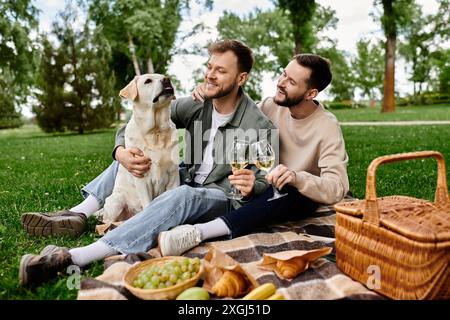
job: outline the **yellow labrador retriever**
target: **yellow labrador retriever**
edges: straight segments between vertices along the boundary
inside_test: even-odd
[[[177,131],[170,117],[170,102],[174,97],[174,90],[169,79],[159,74],[145,74],[136,77],[124,88],[120,92],[120,97],[133,101],[133,114],[125,129],[125,148],[136,147],[143,151],[144,155],[150,158],[152,162],[150,170],[142,178],[138,178],[129,173],[125,167],[119,165],[113,192],[105,201],[104,208],[96,215],[102,217],[103,222],[113,222],[126,219],[145,208],[153,199],[165,191],[177,187],[179,183],[178,165],[179,161],[178,136]]]

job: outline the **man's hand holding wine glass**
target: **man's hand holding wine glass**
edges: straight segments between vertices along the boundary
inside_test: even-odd
[[[278,166],[274,168],[271,172],[266,175],[266,179],[267,181],[278,189],[281,189],[287,184],[295,185],[295,181],[296,177],[295,172],[291,170],[283,164],[279,164]]]
[[[233,170],[233,174],[227,177],[232,185],[236,186],[236,189],[239,190],[242,195],[242,196],[247,198],[251,196],[253,192],[253,188],[255,183],[256,178],[254,173],[252,170],[248,169],[243,169],[239,170]]]

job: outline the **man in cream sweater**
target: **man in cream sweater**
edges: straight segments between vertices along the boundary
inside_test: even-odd
[[[205,240],[226,235],[234,237],[249,233],[257,227],[272,223],[299,219],[313,213],[320,204],[334,204],[343,199],[349,189],[347,170],[348,158],[342,133],[337,120],[333,114],[325,110],[323,106],[315,100],[318,94],[328,86],[332,78],[329,61],[319,56],[310,54],[295,55],[279,77],[276,94],[273,98],[267,98],[258,106],[279,130],[280,143],[279,158],[281,163],[265,177],[267,181],[288,195],[273,201],[267,201],[273,194],[273,189],[269,188],[250,203],[206,223],[191,225],[182,225],[159,234],[159,247],[163,255],[179,255]],[[202,84],[192,94],[194,99],[203,101],[206,95]],[[195,228],[202,237],[194,241],[186,235],[192,232]],[[231,183],[240,188],[240,180],[230,179]]]

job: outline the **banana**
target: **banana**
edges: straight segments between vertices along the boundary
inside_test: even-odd
[[[276,293],[272,295],[267,298],[266,300],[285,300],[285,298],[282,294],[278,293]]]
[[[263,300],[275,294],[276,290],[276,288],[274,284],[269,282],[259,286],[254,289],[241,299],[244,300]]]

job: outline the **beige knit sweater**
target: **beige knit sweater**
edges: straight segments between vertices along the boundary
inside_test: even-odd
[[[279,129],[280,143],[280,163],[285,165],[296,173],[295,186],[301,194],[317,202],[325,204],[333,204],[339,202],[345,196],[349,189],[347,170],[348,157],[345,150],[345,145],[342,133],[336,117],[331,113],[325,110],[323,106],[319,104],[317,109],[305,119],[296,119],[292,117],[288,108],[280,106],[274,103],[272,98],[268,98],[258,105],[263,112],[274,124]]]

